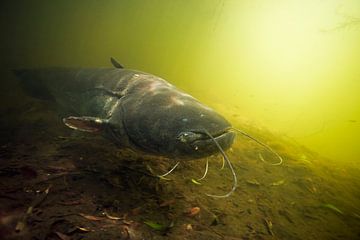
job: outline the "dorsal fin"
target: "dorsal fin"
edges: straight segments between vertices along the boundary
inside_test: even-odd
[[[119,68],[120,69],[124,68],[117,60],[112,57],[111,56],[110,60],[112,64],[115,68]]]

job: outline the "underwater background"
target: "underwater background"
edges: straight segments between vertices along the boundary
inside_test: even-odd
[[[79,239],[83,237],[91,239],[191,239],[360,239],[360,161],[360,2],[356,0],[343,1],[337,0],[244,1],[218,0],[143,0],[15,1],[0,2],[1,50],[0,60],[1,92],[0,100],[1,128],[0,175],[1,180],[0,211],[0,236],[6,239]],[[204,162],[190,162],[173,175],[170,182],[152,178],[139,172],[165,172],[170,166],[167,161],[156,159],[147,161],[124,150],[119,150],[104,140],[85,135],[78,135],[63,127],[54,107],[49,103],[26,96],[11,70],[22,68],[67,67],[110,67],[110,57],[114,57],[127,68],[141,70],[161,77],[208,105],[227,118],[235,127],[244,130],[273,147],[285,159],[282,166],[271,166],[259,160],[258,153],[266,150],[239,135],[229,155],[238,174],[239,187],[235,195],[225,199],[211,199],[204,192],[226,191],[231,185],[231,173],[226,169],[220,171],[221,161],[213,157],[215,163],[204,182],[190,181],[191,177],[203,174]],[[75,206],[81,215],[66,217]],[[31,214],[25,214],[29,206],[38,210]],[[18,232],[12,232],[20,223],[24,225]],[[50,174],[56,174],[54,179],[44,178]],[[118,196],[129,196],[126,200]]]

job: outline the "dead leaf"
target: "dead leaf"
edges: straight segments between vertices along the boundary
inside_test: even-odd
[[[260,184],[256,179],[252,179],[250,180],[246,180],[246,183],[250,185],[256,186],[260,186]]]
[[[90,215],[82,214],[84,213],[79,213],[79,215],[89,220],[94,221],[100,221],[104,219],[103,217],[99,217]]]
[[[81,231],[84,232],[90,232],[91,230],[87,228],[83,227],[81,227],[77,226],[76,228]]]
[[[106,217],[112,220],[121,220],[125,218],[123,217],[117,217],[109,215],[106,211],[104,213]]]
[[[192,207],[187,213],[187,215],[191,217],[196,215],[199,214],[200,210],[200,207]]]
[[[187,231],[192,231],[193,229],[192,225],[191,224],[187,224],[186,223],[185,228]]]
[[[284,179],[277,181],[270,184],[270,186],[279,186],[284,184],[285,183],[285,179]]]
[[[164,202],[160,203],[160,205],[158,206],[162,207],[165,207],[173,204],[177,201],[174,199],[169,199],[171,200],[162,201]]]
[[[23,221],[19,221],[16,225],[15,230],[16,232],[20,232],[24,230],[23,229],[25,228],[25,223]]]
[[[74,228],[69,229],[66,233],[71,235],[72,234],[75,232],[90,232],[91,230],[91,229],[83,227],[77,226],[72,227]]]

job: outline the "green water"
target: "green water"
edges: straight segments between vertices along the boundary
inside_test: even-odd
[[[359,179],[360,103],[360,2],[356,0],[342,1],[338,0],[274,1],[247,0],[243,1],[211,0],[131,0],[45,1],[36,0],[32,1],[4,1],[0,3],[0,23],[1,29],[0,50],[2,91],[1,98],[2,124],[9,127],[18,115],[17,106],[26,106],[28,99],[19,88],[10,69],[57,66],[66,67],[97,67],[110,66],[109,57],[114,57],[127,68],[142,70],[160,76],[218,111],[237,127],[249,131],[268,143],[273,143],[279,152],[297,164],[309,164],[312,171],[327,180],[326,184],[320,181],[317,190],[313,190],[313,183],[320,179],[302,180],[312,195],[321,188],[327,193],[327,184],[332,184],[337,189],[333,195],[346,197],[351,217],[358,225],[359,213],[359,190],[352,183]],[[321,199],[323,208],[335,212],[343,219],[343,215],[336,210],[343,203]],[[236,143],[232,157],[250,154],[243,145],[244,138]],[[269,169],[279,178],[265,180],[270,182],[280,182],[293,172],[280,173]],[[245,161],[245,166],[261,176],[266,167],[255,167]],[[245,174],[243,181],[251,185],[258,176]],[[255,191],[251,198],[243,199],[243,204],[251,204],[256,195]],[[277,196],[286,195],[286,190],[282,189],[271,193]],[[292,239],[287,235],[277,230],[282,239]],[[234,229],[232,236],[242,237]],[[235,164],[239,169],[242,165],[235,159]],[[291,194],[294,199],[299,199],[295,192]],[[301,153],[302,145],[309,149]],[[335,239],[342,239],[340,235],[332,235]],[[246,153],[237,151],[243,147]],[[334,226],[343,227],[338,224],[334,220]],[[289,199],[287,207],[292,206]],[[293,225],[288,229],[296,230]],[[263,195],[269,194],[260,190]]]

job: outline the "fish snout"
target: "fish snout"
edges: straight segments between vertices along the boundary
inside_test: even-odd
[[[181,143],[186,145],[192,149],[192,153],[194,156],[203,157],[208,156],[214,154],[218,152],[218,147],[215,145],[213,140],[208,135],[204,130],[194,130],[192,131],[182,132],[178,135],[177,140]],[[235,137],[235,133],[228,130],[231,129],[226,129],[216,132],[210,133],[213,138],[217,141],[223,150],[226,150],[230,148],[233,142]]]

